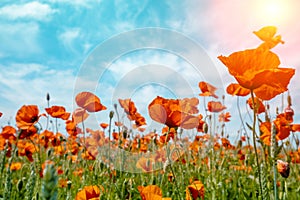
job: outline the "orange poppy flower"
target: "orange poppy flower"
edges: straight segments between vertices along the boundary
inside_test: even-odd
[[[10,167],[11,171],[16,171],[20,169],[21,169],[22,165],[22,163],[20,162],[13,162]]]
[[[110,125],[106,123],[102,123],[100,124],[101,128],[105,129]]]
[[[146,119],[139,113],[135,113],[135,119],[134,117],[135,123],[135,125],[138,127],[145,125],[146,125]]]
[[[137,112],[137,108],[135,106],[134,102],[131,101],[131,99],[123,99],[125,100],[120,99],[118,100],[121,106],[124,110],[127,115],[129,115],[128,119],[129,117],[130,119],[130,116],[135,114]]]
[[[36,123],[38,122],[40,116],[39,115],[39,111],[37,106],[35,105],[23,105],[18,111],[16,115],[16,123],[18,128],[23,129],[27,129],[32,126]]]
[[[270,49],[274,47],[278,44],[280,43],[284,44],[284,41],[281,40],[281,36],[279,35],[275,36],[276,32],[277,32],[277,28],[273,26],[267,26],[262,28],[258,31],[254,31],[253,33],[263,41],[265,42],[259,46],[259,48]]]
[[[2,129],[2,131],[0,135],[5,139],[7,139],[11,138],[16,139],[15,135],[16,133],[16,129],[14,127],[10,126],[4,126]]]
[[[171,200],[171,198],[163,198],[162,196],[162,192],[160,188],[158,186],[154,185],[149,185],[147,186],[139,186],[137,187],[139,192],[140,192],[140,193],[142,200]]]
[[[229,85],[226,90],[228,94],[235,96],[248,96],[246,95],[250,94],[251,91],[248,89],[244,88],[238,84],[237,83],[233,83]]]
[[[46,148],[48,148],[49,142],[51,142],[55,137],[53,132],[51,131],[46,130],[44,131],[41,133],[40,133],[38,137],[39,137],[39,144],[45,147]]]
[[[62,188],[66,188],[67,187],[69,183],[68,179],[66,179],[60,178],[58,181],[58,187]]]
[[[228,122],[231,120],[229,119],[231,116],[229,112],[225,112],[227,113],[221,113],[219,116],[219,122]]]
[[[286,91],[290,80],[295,73],[295,69],[289,68],[279,68],[280,60],[276,54],[268,50],[260,48],[255,49],[249,49],[242,51],[236,52],[227,57],[223,56],[218,57],[223,64],[228,68],[230,74],[233,75],[238,82],[241,86],[247,89],[253,90],[257,97],[263,100],[269,100],[279,94]]]
[[[206,132],[206,129],[205,131],[206,127],[206,123],[203,119],[203,116],[200,114],[199,113],[198,120],[199,118],[199,123],[197,129],[198,132]]]
[[[277,169],[279,173],[280,173],[282,177],[287,178],[288,178],[289,174],[290,174],[290,170],[289,163],[287,162],[285,162],[281,160],[277,160]]]
[[[227,138],[221,138],[222,146],[226,149],[235,149],[235,145],[234,147]]]
[[[20,156],[26,156],[30,162],[31,162],[35,161],[33,159],[33,152],[34,154],[37,150],[37,147],[33,144],[31,142],[23,141],[19,141],[17,145],[18,147],[18,152]]]
[[[222,105],[222,103],[218,101],[218,102],[213,101],[209,101],[207,107],[208,105],[208,111],[213,112],[220,112],[225,109],[226,109],[226,106]]]
[[[278,140],[282,140],[286,138],[290,135],[290,131],[291,129],[290,124],[286,119],[284,114],[279,114],[274,121],[275,127],[276,125],[277,132],[276,137]]]
[[[36,127],[34,126],[32,126],[26,129],[21,129],[21,132],[19,138],[22,139],[31,137],[37,134],[38,131]]]
[[[300,124],[292,124],[291,127],[291,131],[294,132],[300,132]]]
[[[268,145],[269,147],[271,144],[271,123],[269,122],[265,122],[261,123],[259,127],[262,134],[261,134],[260,138],[264,144]]]
[[[115,125],[119,127],[123,126],[123,123],[121,122],[117,122],[116,120]]]
[[[82,122],[87,119],[89,115],[86,111],[86,110],[82,108],[78,108],[73,112],[72,116],[72,120],[76,125]]]
[[[143,172],[151,172],[153,170],[153,166],[155,162],[156,161],[152,158],[148,158],[142,157],[137,161],[136,166],[137,168],[142,169]]]
[[[204,186],[201,181],[196,180],[192,182],[186,189],[186,200],[191,200],[198,199],[198,197],[202,199],[204,199],[205,192],[204,187]]]
[[[217,88],[206,82],[202,81],[203,82],[199,82],[199,87],[202,93],[198,95],[201,96],[211,96],[215,98],[219,98],[218,97],[215,93],[215,92],[217,89]]]
[[[193,107],[196,106],[189,103],[189,100],[185,100],[183,105],[183,101],[171,99],[165,99],[161,97],[157,96],[149,105],[148,108],[150,117],[154,120],[158,122],[166,125],[169,127],[181,127],[185,129],[192,129],[197,127],[199,123],[199,121],[198,117],[191,114],[191,113],[195,113]],[[184,104],[189,104],[193,106],[190,106],[191,110],[186,108],[190,107]]]
[[[105,106],[101,104],[100,100],[97,96],[90,92],[82,92],[78,94],[77,95],[75,99],[75,100],[78,106],[88,111],[89,112],[97,112],[102,110],[106,110],[106,108]]]
[[[103,186],[100,186],[100,189],[98,186],[94,185],[92,186],[86,186],[76,194],[75,200],[95,200],[99,199],[99,198],[101,194],[101,191],[103,194],[104,190]]]
[[[78,126],[77,128],[77,124],[73,121],[71,120],[67,120],[66,123],[66,130],[68,133],[69,134],[72,136],[78,136],[76,135],[82,133],[82,131]]]
[[[256,112],[257,114],[264,113],[265,111],[265,107],[260,99],[256,97],[254,97],[254,102],[255,102],[253,106],[253,103],[252,98],[250,98],[247,100],[247,104],[249,105],[251,109],[254,109],[255,106]]]
[[[219,60],[228,68],[230,74],[233,75],[238,82],[242,87],[253,91],[256,95],[258,97],[263,100],[269,100],[282,93],[286,91],[290,80],[295,73],[295,69],[289,68],[279,68],[280,60],[276,54],[268,50],[263,50],[260,48],[255,49],[250,49],[233,53],[229,57],[223,56],[218,56]]]
[[[131,99],[123,99],[125,100],[119,99],[119,102],[121,106],[124,110],[127,115],[127,116],[130,121],[135,121],[135,125],[138,127],[144,125],[146,125],[146,121],[144,117],[139,113],[137,112],[137,108],[135,106],[134,102],[131,101]]]
[[[290,131],[293,131],[293,125],[290,124],[288,120],[286,120],[284,113],[277,115],[276,119],[272,122],[275,124],[277,134],[276,135],[276,140],[283,140],[290,136]],[[270,146],[271,138],[271,123],[269,122],[264,122],[260,124],[260,129],[262,133],[262,134],[260,137],[260,138],[266,145]],[[296,124],[295,128],[297,126]]]
[[[69,118],[70,114],[71,113],[66,112],[65,108],[62,106],[53,106],[49,108],[45,108],[46,112],[52,117],[56,118],[60,118],[64,120],[67,120]]]
[[[199,102],[198,98],[183,98],[185,99],[180,99],[179,102],[179,106],[180,110],[184,113],[193,114],[197,114],[199,111],[197,107],[198,107]]]

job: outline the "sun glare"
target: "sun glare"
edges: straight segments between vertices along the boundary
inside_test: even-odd
[[[280,25],[284,23],[288,20],[288,16],[292,13],[290,13],[291,9],[291,5],[289,0],[265,0],[263,1],[257,1],[257,4],[255,10],[258,11],[256,14],[259,19],[258,20],[265,24],[267,24]]]

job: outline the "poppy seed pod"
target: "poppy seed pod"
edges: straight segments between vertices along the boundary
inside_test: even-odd
[[[293,122],[293,117],[294,113],[293,109],[289,106],[287,106],[284,110],[284,112],[286,120],[290,122],[290,123]]]
[[[277,160],[277,169],[279,173],[280,173],[282,177],[287,178],[288,178],[290,171],[289,163],[287,162],[285,162],[281,160]]]

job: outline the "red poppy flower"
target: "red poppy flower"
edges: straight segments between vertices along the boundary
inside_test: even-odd
[[[215,92],[217,89],[217,88],[206,82],[202,81],[203,82],[199,82],[199,87],[202,93],[198,95],[201,96],[211,96],[215,98],[219,98],[218,97],[215,93]]]
[[[15,139],[16,129],[14,127],[10,126],[4,126],[2,129],[2,131],[0,135],[4,138],[6,139],[13,138]]]
[[[221,113],[219,116],[219,122],[228,122],[231,120],[229,119],[231,116],[229,112],[225,112],[227,113]]]
[[[16,123],[18,128],[23,129],[27,129],[34,125],[37,121],[38,122],[40,116],[39,115],[39,111],[37,106],[35,105],[23,105],[18,111],[16,117]]]
[[[105,129],[110,125],[106,123],[102,123],[100,124],[101,128]]]
[[[257,97],[263,100],[269,100],[277,95],[287,91],[287,87],[292,77],[295,73],[295,69],[289,68],[279,68],[280,60],[276,54],[268,50],[264,50],[260,48],[255,49],[250,49],[243,51],[236,52],[227,57],[223,56],[218,57],[221,61],[228,69],[230,74],[233,75],[240,85],[244,88],[251,90],[253,90]]]
[[[163,198],[162,196],[162,192],[160,188],[158,186],[154,185],[149,185],[147,186],[139,186],[137,187],[139,192],[140,192],[140,193],[142,200],[171,200],[171,198]]]
[[[151,172],[153,170],[153,166],[155,162],[156,161],[152,158],[148,158],[142,157],[137,161],[136,166],[137,168],[142,169],[143,172]]]
[[[76,135],[82,133],[82,131],[78,126],[77,128],[77,124],[73,121],[71,120],[67,120],[66,123],[66,130],[68,133],[69,134],[72,136],[78,136]]]
[[[273,26],[267,26],[262,28],[258,31],[254,31],[253,33],[263,41],[265,42],[259,46],[259,48],[268,49],[270,49],[274,47],[278,44],[280,43],[284,44],[284,41],[281,40],[281,36],[279,35],[275,36],[276,32],[277,32],[277,28]]]
[[[94,200],[99,199],[99,198],[101,194],[101,191],[103,194],[104,190],[103,186],[100,186],[100,189],[98,186],[94,185],[92,186],[86,186],[76,194],[75,200]]]
[[[294,129],[299,125],[294,125],[289,123],[289,122],[285,117],[284,113],[277,115],[276,119],[272,122],[275,124],[276,132],[276,140],[283,140],[290,136],[290,131],[296,130]],[[260,129],[262,133],[262,134],[260,137],[260,138],[266,145],[270,146],[271,138],[271,123],[269,122],[264,122],[260,124]]]
[[[246,95],[250,94],[251,91],[248,89],[244,88],[238,84],[237,83],[233,83],[229,85],[226,90],[228,94],[235,96],[248,96]]]
[[[20,162],[13,162],[10,167],[11,171],[16,171],[21,169],[22,165],[22,163]]]
[[[26,156],[30,162],[33,162],[34,161],[33,156],[33,152],[34,154],[37,150],[37,147],[33,144],[31,142],[23,141],[19,141],[17,145],[18,147],[18,152],[20,156]]]
[[[225,109],[226,109],[226,106],[222,105],[222,103],[218,101],[218,102],[213,101],[209,101],[207,107],[208,105],[208,111],[213,112],[220,112]]]
[[[195,180],[197,181],[193,181],[186,189],[186,200],[192,200],[197,199],[199,198],[204,199],[205,189],[204,191],[204,186],[201,181]]]
[[[135,121],[135,125],[138,127],[144,125],[146,125],[146,121],[144,117],[139,113],[137,112],[137,108],[135,106],[134,102],[131,101],[131,99],[123,99],[125,100],[119,99],[119,102],[121,106],[124,110],[127,115],[127,116],[130,121]]]
[[[150,116],[152,119],[158,122],[166,125],[169,127],[181,127],[185,129],[192,129],[197,127],[199,123],[199,120],[197,116],[192,115],[195,111],[194,107],[196,106],[192,104],[187,99],[185,100],[165,99],[161,97],[157,96],[149,105],[148,108]]]
[[[100,100],[97,96],[92,93],[88,92],[82,92],[78,94],[77,95],[75,99],[75,100],[78,106],[88,111],[89,112],[97,112],[102,110],[106,110],[107,108],[103,105],[101,104]]]
[[[256,97],[254,97],[254,102],[255,102],[253,106],[253,103],[252,98],[250,98],[247,100],[247,104],[249,105],[251,109],[254,109],[255,106],[256,112],[257,114],[264,113],[265,111],[265,107],[260,99]]]
[[[64,120],[67,120],[69,118],[70,114],[71,113],[66,112],[65,108],[62,106],[53,106],[49,108],[45,108],[46,112],[52,117],[56,118],[60,118]]]
[[[87,119],[89,115],[86,111],[86,110],[81,108],[78,108],[73,112],[72,116],[72,120],[76,125],[82,122]]]

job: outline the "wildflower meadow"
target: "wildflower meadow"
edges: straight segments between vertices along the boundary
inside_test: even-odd
[[[289,85],[295,74],[295,68],[283,67],[279,55],[273,52],[273,48],[281,48],[283,42],[275,26],[267,26],[253,32],[261,42],[255,47],[233,52],[229,55],[215,55],[236,81],[226,87],[226,93],[221,96],[216,95],[217,87],[203,80],[193,83],[199,86],[199,95],[191,98],[172,99],[158,96],[145,106],[151,119],[160,124],[160,128],[152,130],[146,129],[148,122],[134,102],[130,99],[119,99],[112,110],[107,109],[111,105],[103,105],[101,101],[105,94],[92,91],[82,91],[76,94],[75,100],[77,108],[69,111],[62,105],[52,105],[51,94],[44,94],[48,107],[43,109],[38,105],[24,105],[16,109],[15,121],[11,124],[5,124],[2,117],[11,113],[0,113],[1,130],[0,137],[0,200],[30,199],[94,200],[98,199],[125,200],[177,200],[228,199],[247,200],[251,199],[276,200],[300,199],[300,151],[299,140],[300,122],[293,121],[298,112],[293,110],[293,96],[289,92]],[[233,114],[241,113],[243,108],[247,111],[250,121],[240,117],[240,123],[243,127],[233,140],[228,137],[232,134],[226,128]],[[90,116],[99,112],[107,112],[107,118],[100,122],[97,129],[89,128],[85,122]],[[246,102],[247,108],[236,106],[237,113],[231,113],[226,110],[226,99],[232,99]],[[270,105],[269,101],[275,98],[282,99],[284,110]],[[126,115],[123,119],[117,108],[121,108]],[[199,107],[205,107],[205,111],[201,114]]]

